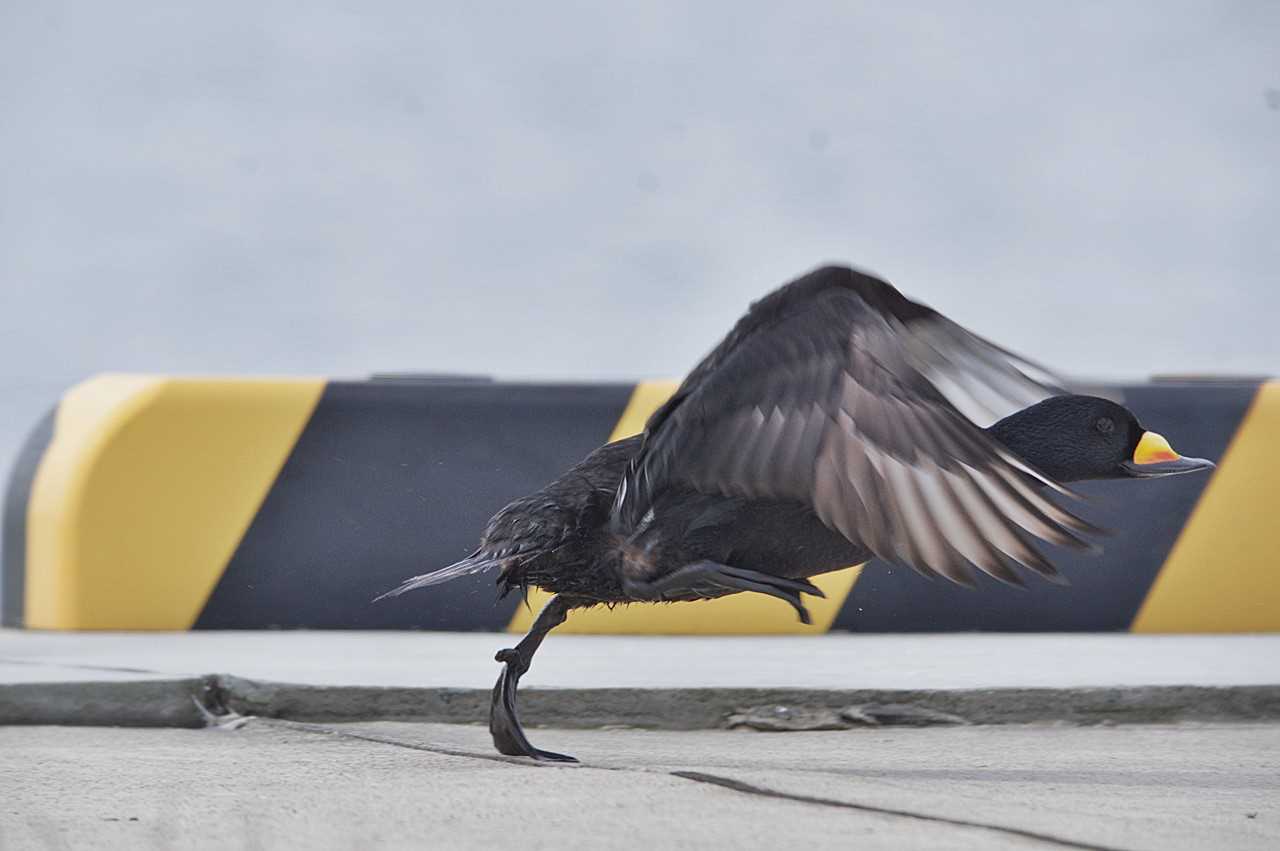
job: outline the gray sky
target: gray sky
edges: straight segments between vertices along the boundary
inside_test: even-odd
[[[359,376],[374,371],[412,370],[599,379],[679,375],[707,350],[753,297],[823,260],[839,259],[874,270],[981,333],[1071,372],[1114,377],[1173,371],[1278,371],[1280,235],[1280,3],[774,3],[508,4],[489,12],[460,3],[62,2],[0,3],[0,469],[5,469],[21,436],[64,387],[100,370]]]

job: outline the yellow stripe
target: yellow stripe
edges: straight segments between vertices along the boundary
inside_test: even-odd
[[[809,626],[799,623],[792,608],[784,602],[761,594],[743,593],[714,600],[664,605],[640,604],[609,609],[603,607],[572,611],[559,632],[605,634],[792,634],[823,633],[829,629],[861,571],[860,565],[850,569],[821,575],[811,580],[826,593],[826,598],[805,598],[814,622]],[[610,442],[639,433],[652,413],[668,399],[679,385],[673,381],[639,382],[610,437]],[[531,589],[528,607],[518,608],[508,627],[509,632],[524,633],[530,628],[534,617],[552,595],[538,589]]]
[[[28,508],[27,529],[26,624],[47,629],[188,629],[194,622],[310,416],[325,383],[320,380],[177,379],[105,374],[75,387],[64,396],[58,408],[53,439],[36,472]]]
[[[679,381],[644,381],[636,385],[626,407],[614,428],[607,442],[614,442],[640,433],[644,428],[650,416],[671,397],[679,386]]]
[[[1221,462],[1173,548],[1133,624],[1134,632],[1247,632],[1280,630],[1280,581],[1275,542],[1277,520],[1276,488],[1280,478],[1280,454],[1277,450],[1277,436],[1280,432],[1280,382],[1261,386]]]

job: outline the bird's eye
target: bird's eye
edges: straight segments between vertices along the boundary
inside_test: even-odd
[[[1114,424],[1113,420],[1107,417],[1102,417],[1097,420],[1095,424],[1097,431],[1103,434],[1110,434],[1114,429]]]

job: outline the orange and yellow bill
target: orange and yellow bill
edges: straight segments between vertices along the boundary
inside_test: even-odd
[[[1180,460],[1181,456],[1174,450],[1163,436],[1155,432],[1147,431],[1142,436],[1133,454],[1133,462],[1141,465]]]

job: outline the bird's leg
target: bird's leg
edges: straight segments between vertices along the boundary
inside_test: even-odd
[[[794,580],[710,561],[702,561],[686,565],[666,575],[650,581],[640,581],[623,577],[623,591],[632,599],[639,601],[668,601],[710,599],[743,591],[763,593],[786,601],[795,609],[802,623],[811,624],[811,618],[799,594],[804,593],[819,597],[826,597],[821,589],[806,580]]]
[[[526,756],[541,760],[577,762],[574,757],[538,749],[532,746],[525,735],[519,721],[516,702],[516,692],[519,679],[529,668],[534,654],[549,631],[565,621],[569,610],[580,604],[579,600],[558,594],[540,612],[528,634],[513,648],[503,649],[496,654],[496,660],[506,664],[493,690],[489,726],[495,747],[500,753],[516,756]]]

